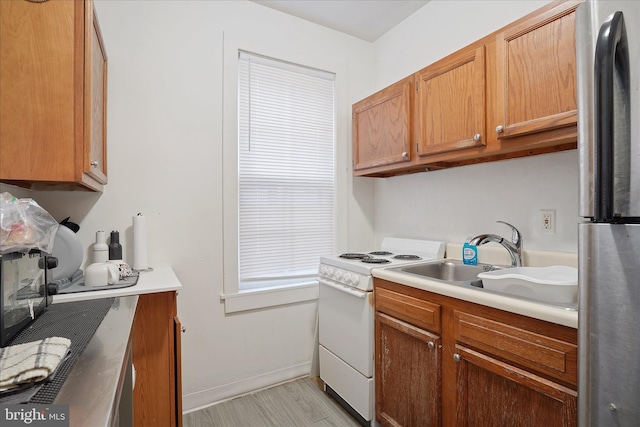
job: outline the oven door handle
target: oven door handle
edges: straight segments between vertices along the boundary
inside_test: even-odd
[[[351,287],[333,282],[323,278],[318,278],[319,283],[333,288],[351,295],[362,299],[366,298],[369,292],[362,291],[356,288]]]

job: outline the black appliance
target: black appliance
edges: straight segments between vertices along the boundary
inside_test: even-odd
[[[38,250],[33,250],[27,254],[15,252],[0,255],[0,307],[1,311],[0,324],[0,347],[5,347],[9,341],[13,337],[34,320],[52,303],[52,295],[56,294],[58,285],[49,283],[52,275],[49,270],[57,266],[58,259]]]

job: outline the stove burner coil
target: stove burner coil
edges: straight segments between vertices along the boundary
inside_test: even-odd
[[[363,261],[361,262],[372,264],[382,264],[388,263],[392,262],[387,259],[379,258],[366,258],[361,260]]]
[[[393,253],[386,251],[376,251],[372,252],[369,252],[369,255],[382,256],[386,256],[393,255]]]
[[[397,255],[393,257],[394,259],[405,260],[418,260],[422,259],[420,256],[411,254],[400,254],[402,255]]]
[[[362,260],[371,258],[371,256],[366,254],[360,253],[346,253],[339,255],[339,258],[347,259],[351,259]]]

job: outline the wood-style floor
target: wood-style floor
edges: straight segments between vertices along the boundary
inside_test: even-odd
[[[354,427],[359,425],[351,416],[309,378],[303,378],[297,380],[227,401],[193,412],[183,415],[184,427],[203,427],[207,426],[224,427],[292,427],[318,426]]]

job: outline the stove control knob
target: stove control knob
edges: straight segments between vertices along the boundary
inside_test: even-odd
[[[345,272],[343,279],[344,283],[349,285],[352,283],[353,279],[353,275],[349,272]]]
[[[337,269],[336,270],[333,275],[333,276],[336,281],[340,281],[341,280],[343,276],[343,272],[341,270]]]
[[[324,266],[324,268],[322,274],[323,276],[327,277],[331,277],[333,274],[333,268],[330,266]]]
[[[359,281],[359,278],[357,274],[351,274],[347,283],[353,286],[357,285]]]

